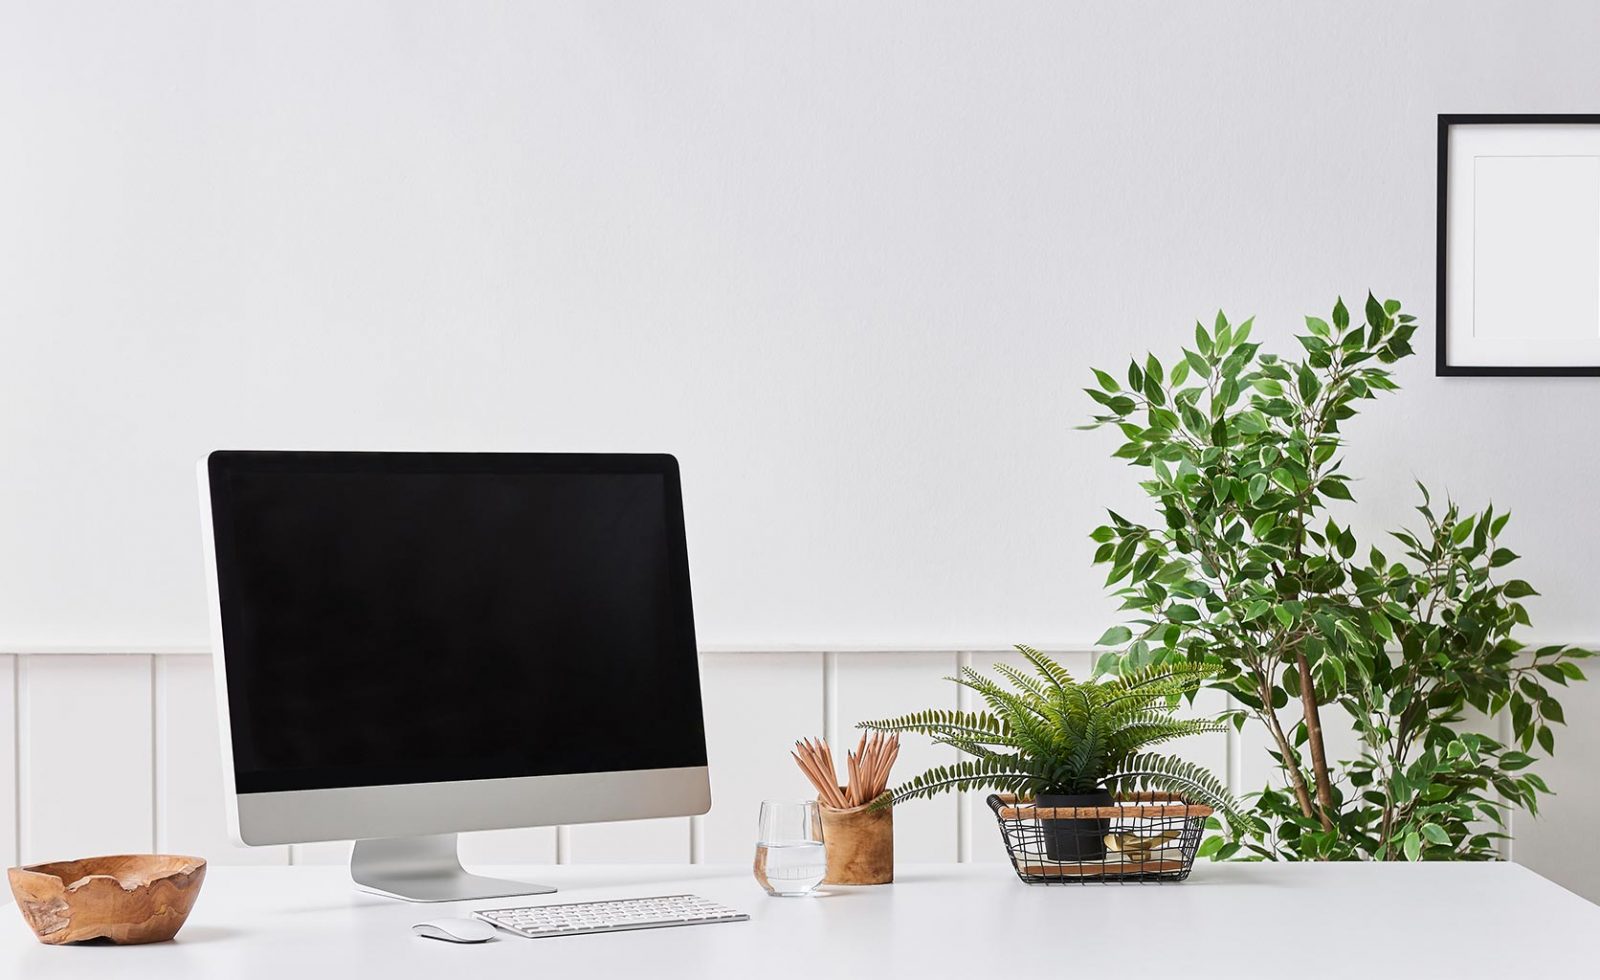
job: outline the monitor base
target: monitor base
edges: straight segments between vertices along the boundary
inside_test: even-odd
[[[361,840],[355,842],[350,863],[351,877],[362,890],[392,898],[414,902],[474,901],[516,896],[554,893],[555,887],[478,876],[467,873],[460,864],[457,851],[457,834]]]

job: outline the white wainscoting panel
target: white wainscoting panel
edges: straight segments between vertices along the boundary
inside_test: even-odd
[[[349,841],[247,849],[232,844],[225,827],[220,751],[209,656],[194,654],[100,654],[0,654],[0,856],[9,864],[113,852],[159,850],[201,854],[217,864],[347,863]],[[566,863],[745,862],[753,851],[760,800],[811,798],[812,790],[787,755],[794,738],[828,734],[839,757],[858,738],[857,722],[937,706],[975,708],[977,699],[943,679],[965,664],[985,671],[1000,662],[1026,666],[1015,652],[793,652],[707,653],[700,658],[714,807],[704,816],[463,834],[461,855],[468,865]],[[983,792],[903,804],[895,813],[899,861],[1005,861],[1005,852]],[[1172,751],[1218,772],[1237,793],[1255,790],[1272,774],[1265,731],[1252,721],[1238,735],[1216,735],[1172,744]],[[902,750],[896,781],[953,758],[955,754],[909,736]],[[1341,711],[1333,706],[1324,719],[1333,758],[1351,758],[1360,748]],[[1529,857],[1560,871],[1545,840],[1556,833],[1528,820]],[[1053,654],[1079,677],[1091,673],[1092,654],[1058,651]],[[1219,694],[1204,692],[1188,712],[1211,713],[1225,705]],[[1292,704],[1281,712],[1287,728],[1299,715]],[[1496,734],[1496,722],[1484,722],[1479,728]]]
[[[760,802],[764,799],[810,799],[815,793],[788,754],[794,740],[808,734],[822,734],[825,730],[823,653],[723,653],[702,656],[702,686],[712,788],[712,810],[695,820],[696,860],[709,863],[747,861],[753,859]]]
[[[539,827],[469,832],[460,835],[459,852],[463,864],[467,867],[506,864],[558,864],[558,827]],[[341,865],[349,863],[352,845],[351,841],[325,841],[289,845],[291,863],[297,865]]]
[[[557,827],[537,827],[471,832],[460,835],[458,848],[462,862],[467,865],[549,864],[558,862]],[[340,863],[348,863],[349,844],[332,845],[311,845],[315,849],[307,855],[307,860],[334,860]],[[295,862],[301,863],[298,854]]]
[[[289,845],[290,853],[290,863],[297,865],[347,865],[351,859],[351,841],[328,841]]]
[[[686,863],[691,861],[693,831],[691,818],[686,817],[572,825],[566,829],[567,841],[563,855],[563,863]]]
[[[8,868],[19,863],[18,848],[17,752],[16,699],[15,673],[19,657],[0,654],[0,857]]]
[[[468,832],[460,835],[459,852],[462,863],[468,867],[507,864],[558,864],[558,827],[537,827]],[[291,863],[297,865],[349,864],[352,845],[350,841],[328,841],[290,845]]]
[[[249,847],[234,843],[226,826],[221,748],[211,658],[207,656],[166,656],[155,658],[156,790],[156,849],[161,852],[199,855],[216,864],[287,864],[290,856],[288,846]]]
[[[959,688],[945,679],[957,673],[960,657],[954,653],[886,653],[830,654],[833,676],[828,686],[835,729],[830,735],[839,765],[843,767],[845,750],[857,744],[861,733],[853,727],[861,721],[885,718],[930,708],[956,709]],[[953,794],[903,804],[895,808],[895,858],[901,862],[946,862],[959,860],[959,795]],[[893,775],[896,784],[935,765],[947,765],[957,760],[955,750],[931,744],[922,736],[905,736]]]
[[[20,861],[31,863],[100,854],[149,852],[154,846],[154,806],[152,694],[152,657],[140,655],[28,655],[21,658],[19,710]]]

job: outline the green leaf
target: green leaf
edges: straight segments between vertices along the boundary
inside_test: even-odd
[[[1499,548],[1494,551],[1490,561],[1491,567],[1501,567],[1517,560],[1520,556],[1508,549],[1504,548]]]
[[[1565,686],[1567,682],[1567,675],[1561,670],[1559,666],[1553,663],[1539,664],[1536,669],[1541,675],[1558,684]]]
[[[1337,691],[1343,690],[1347,682],[1346,669],[1342,660],[1335,657],[1328,657],[1318,662],[1317,667],[1320,682],[1325,689]]]
[[[1317,487],[1318,492],[1327,497],[1333,499],[1349,501],[1353,499],[1348,488],[1342,480],[1335,478],[1327,478],[1320,482]]]
[[[1268,480],[1266,476],[1258,473],[1249,480],[1248,487],[1248,495],[1249,499],[1252,504],[1260,500],[1267,488],[1268,484]]]
[[[1367,325],[1376,328],[1380,328],[1388,321],[1384,309],[1369,290],[1365,305],[1365,314]]]
[[[1373,612],[1370,617],[1374,631],[1386,642],[1393,643],[1395,639],[1393,628],[1388,619],[1381,613]]]
[[[1417,832],[1413,830],[1407,833],[1403,842],[1403,849],[1406,859],[1414,862],[1419,860],[1421,851],[1421,841]]]
[[[1211,356],[1214,350],[1212,341],[1199,321],[1197,321],[1195,328],[1195,338],[1198,351],[1203,355],[1207,357]]]
[[[1117,381],[1109,374],[1101,370],[1091,368],[1098,382],[1103,389],[1110,393],[1116,393],[1121,390]]]
[[[1168,619],[1174,622],[1198,622],[1201,618],[1200,612],[1192,606],[1181,604],[1173,604],[1167,608],[1166,612]]]
[[[1228,430],[1227,425],[1224,419],[1219,418],[1211,429],[1212,444],[1222,446],[1228,444]]]
[[[1320,384],[1313,372],[1303,365],[1297,374],[1297,389],[1301,397],[1302,402],[1308,405],[1314,401],[1320,390]]]
[[[1337,301],[1332,313],[1332,320],[1335,327],[1340,331],[1345,330],[1349,325],[1349,315],[1341,297]]]
[[[1537,595],[1540,595],[1528,582],[1518,579],[1514,579],[1507,582],[1504,587],[1504,595],[1509,598],[1514,599]]]
[[[1099,646],[1117,646],[1127,642],[1132,639],[1132,632],[1127,626],[1119,625],[1107,630],[1094,645]]]
[[[1253,328],[1253,316],[1240,323],[1235,330],[1232,342],[1235,347],[1244,344],[1248,338]]]
[[[1450,837],[1443,828],[1432,822],[1427,822],[1421,828],[1421,833],[1431,843],[1442,846],[1449,846],[1451,842]]]
[[[1308,330],[1315,336],[1320,338],[1327,339],[1331,334],[1331,328],[1327,322],[1317,317],[1307,316],[1305,320]]]
[[[1162,366],[1154,354],[1148,354],[1145,366],[1146,386],[1147,391],[1151,382],[1158,386],[1164,382],[1164,375]]]
[[[1349,528],[1345,528],[1340,534],[1337,544],[1337,548],[1339,553],[1342,557],[1347,559],[1353,556],[1357,546],[1356,540]]]

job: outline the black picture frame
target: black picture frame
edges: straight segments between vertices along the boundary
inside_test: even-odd
[[[1584,365],[1495,366],[1487,365],[1457,365],[1448,363],[1448,335],[1446,270],[1448,261],[1449,140],[1451,128],[1455,126],[1502,125],[1586,125],[1600,127],[1600,114],[1439,114],[1437,118],[1437,188],[1436,293],[1436,377],[1600,377],[1600,364]]]

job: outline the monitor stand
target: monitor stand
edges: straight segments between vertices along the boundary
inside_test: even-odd
[[[350,868],[355,883],[364,890],[385,896],[415,902],[439,902],[489,899],[556,892],[555,887],[476,876],[465,872],[459,861],[456,834],[361,840],[354,843]]]

